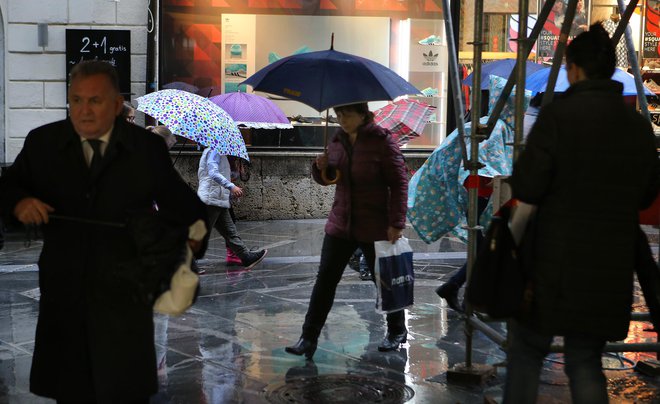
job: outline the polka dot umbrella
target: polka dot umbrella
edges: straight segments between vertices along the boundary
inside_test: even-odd
[[[138,105],[137,110],[151,116],[166,125],[172,133],[179,135],[216,150],[221,154],[239,157],[249,161],[249,159],[243,138],[236,124],[230,116],[221,108],[208,99],[195,94],[173,89],[165,89],[137,98]]]

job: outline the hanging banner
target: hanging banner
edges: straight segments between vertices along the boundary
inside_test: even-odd
[[[554,5],[540,33],[537,44],[537,53],[539,61],[546,62],[552,61],[566,12],[568,0],[557,0]],[[575,15],[569,35],[569,41],[575,36],[587,30],[589,25],[588,22],[587,12],[589,5],[589,0],[578,0],[578,2]]]
[[[644,28],[643,45],[643,59],[656,59],[660,58],[660,50],[658,49],[660,44],[660,29],[659,25],[660,17],[660,0],[648,0],[645,9],[645,17],[646,23]]]

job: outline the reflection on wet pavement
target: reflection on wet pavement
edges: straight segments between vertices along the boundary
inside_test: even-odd
[[[322,332],[313,363],[285,353],[284,348],[298,339],[316,273],[323,234],[323,219],[267,222],[238,222],[239,232],[249,246],[269,248],[269,256],[251,272],[225,266],[225,244],[219,237],[212,239],[207,255],[199,264],[208,271],[202,277],[201,294],[193,308],[180,317],[154,316],[160,390],[151,403],[378,402],[441,403],[483,403],[485,396],[500,402],[503,389],[505,353],[479,331],[473,335],[473,362],[496,366],[497,374],[479,387],[447,383],[446,369],[465,360],[465,336],[462,319],[435,296],[434,289],[463,263],[465,246],[456,239],[445,238],[429,246],[419,240],[410,228],[405,232],[415,250],[416,290],[415,305],[408,313],[406,320],[410,334],[408,342],[399,351],[382,353],[377,350],[385,329],[384,317],[375,311],[375,290],[372,283],[359,280],[359,274],[347,269],[338,288],[334,305]],[[29,372],[39,298],[36,265],[41,245],[38,241],[28,248],[23,245],[20,234],[10,234],[4,250],[0,251],[0,402],[21,403],[51,403],[29,393]],[[648,353],[624,353],[623,359],[604,355],[612,403],[660,402],[659,381],[631,369],[635,361],[656,357]],[[561,354],[553,354],[546,363],[541,378],[540,403],[568,403],[570,397]],[[628,342],[656,341],[648,323],[632,322]],[[640,289],[636,286],[634,310],[645,311]],[[505,334],[507,329],[503,323],[491,323],[498,332]]]

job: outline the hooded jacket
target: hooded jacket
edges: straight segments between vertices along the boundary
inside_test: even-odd
[[[230,201],[231,189],[235,186],[229,179],[231,175],[231,168],[227,156],[218,154],[220,153],[207,147],[204,151],[201,157],[198,170],[198,197],[207,205],[216,206],[224,208],[231,207]]]

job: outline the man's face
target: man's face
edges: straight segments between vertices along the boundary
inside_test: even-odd
[[[109,78],[101,74],[84,77],[78,77],[73,80],[69,87],[68,97],[70,116],[74,128],[79,135],[88,139],[98,139],[111,128],[116,117],[121,112],[123,100],[121,96],[112,86]]]

